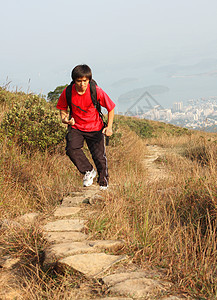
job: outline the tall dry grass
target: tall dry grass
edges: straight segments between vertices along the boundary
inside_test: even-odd
[[[39,151],[23,153],[17,145],[9,143],[5,138],[0,146],[1,157],[0,162],[0,266],[2,262],[1,258],[17,259],[18,263],[14,266],[13,270],[6,271],[2,268],[0,276],[0,299],[7,299],[10,297],[16,299],[68,299],[68,295],[73,294],[73,289],[81,282],[78,276],[60,273],[51,267],[49,271],[43,266],[44,254],[45,249],[48,245],[44,239],[43,234],[40,228],[45,219],[51,215],[55,208],[60,202],[64,196],[78,190],[81,186],[82,178],[67,157],[57,152],[52,154],[39,152]],[[40,212],[38,223],[32,225],[28,225],[19,220],[19,217],[26,213]]]
[[[67,157],[58,153],[55,154],[43,153],[35,151],[34,153],[22,153],[19,147],[14,144],[8,146],[7,140],[1,144],[1,160],[0,167],[1,175],[0,187],[1,185],[0,194],[1,198],[0,213],[1,218],[13,217],[18,216],[30,211],[38,210],[42,212],[48,211],[53,207],[59,203],[63,196],[75,190],[80,183],[80,179],[81,179],[76,170]]]
[[[123,123],[117,131],[116,137],[112,142],[115,147],[107,147],[110,179],[110,191],[105,193],[104,200],[96,205],[97,212],[89,221],[89,227],[92,234],[99,238],[118,238],[126,240],[126,246],[123,251],[131,257],[133,261],[144,267],[151,266],[160,267],[176,285],[197,299],[215,299],[217,295],[216,268],[216,205],[217,199],[216,176],[216,136],[195,132],[178,131],[176,136],[168,136],[168,133],[163,134],[164,126],[160,129],[161,134],[156,137],[142,140]],[[86,282],[76,274],[60,272],[54,268],[49,270],[44,269],[41,262],[46,244],[38,225],[13,227],[17,223],[5,222],[5,219],[14,221],[18,217],[27,212],[40,211],[44,217],[48,216],[59,203],[63,196],[80,188],[82,179],[67,157],[57,152],[52,154],[35,151],[31,153],[23,153],[18,146],[1,137],[0,180],[0,220],[9,225],[0,230],[0,250],[1,254],[20,259],[18,288],[23,299],[46,299],[93,298],[103,294],[102,287],[95,282]],[[146,144],[156,144],[168,150],[160,161],[169,176],[159,180],[151,178],[143,162],[144,158],[147,153]],[[1,98],[2,108],[7,110],[20,94],[11,94],[1,91]],[[136,129],[140,129],[138,122],[136,122]],[[79,285],[84,288],[78,291]],[[173,126],[170,131],[176,131]],[[152,126],[158,126],[156,122]]]
[[[146,151],[145,144],[151,141],[142,141],[135,135],[126,131],[123,135],[123,143],[118,150],[110,149],[110,166],[111,180],[115,188],[106,197],[106,203],[95,218],[90,221],[90,228],[99,238],[117,238],[124,239],[127,245],[124,251],[133,257],[134,261],[145,267],[149,264],[164,269],[168,277],[181,289],[197,299],[213,299],[217,298],[216,239],[217,189],[216,182],[217,145],[215,141],[216,137],[202,136],[197,134],[188,135],[177,138],[167,136],[162,139],[152,139],[152,142],[168,149],[163,160],[164,167],[168,174],[167,178],[152,181],[142,162]]]
[[[3,272],[0,273],[0,298],[4,300],[9,299],[21,299],[25,300],[34,299],[92,299],[103,294],[103,287],[95,280],[88,279],[78,272],[74,271],[71,269],[59,269],[55,264],[47,266],[43,266],[44,252],[47,246],[47,243],[43,237],[43,233],[40,227],[40,223],[35,223],[34,225],[20,224],[14,222],[3,227],[4,237],[1,237],[0,242],[4,242],[2,249],[2,256],[10,254],[9,256],[17,259],[16,265],[13,266],[13,270],[6,271],[2,277]]]

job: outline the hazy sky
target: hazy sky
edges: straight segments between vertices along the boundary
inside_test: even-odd
[[[30,78],[30,88],[32,92],[46,94],[57,86],[70,82],[71,69],[77,64],[85,63],[91,66],[95,78],[98,83],[108,94],[117,99],[121,93],[129,91],[135,88],[152,85],[164,85],[175,91],[177,85],[181,89],[181,82],[169,80],[168,73],[163,75],[161,68],[171,68],[171,65],[176,65],[175,75],[179,71],[184,69],[189,70],[187,66],[192,66],[208,61],[208,65],[197,72],[206,72],[213,71],[211,63],[217,61],[217,0],[90,0],[75,1],[71,0],[39,0],[35,1],[27,0],[0,0],[1,7],[0,30],[0,86],[11,80],[11,88],[16,86],[26,92]],[[126,86],[120,84],[120,88],[115,90],[112,84],[127,78],[134,78],[134,84],[131,89],[130,80]],[[213,86],[217,77],[213,78],[211,79]],[[191,72],[195,73],[193,66]]]

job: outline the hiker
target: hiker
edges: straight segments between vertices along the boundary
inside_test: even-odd
[[[68,124],[68,131],[66,137],[66,153],[77,168],[84,176],[83,179],[83,186],[87,187],[93,184],[93,180],[97,175],[96,171],[85,155],[82,149],[85,141],[91,154],[98,173],[98,177],[97,181],[100,187],[100,190],[106,190],[108,187],[108,177],[107,160],[105,152],[105,136],[110,137],[112,134],[112,127],[114,116],[114,109],[115,105],[109,97],[92,79],[92,72],[89,66],[84,64],[78,65],[72,70],[71,76],[73,81],[67,88],[65,88],[60,96],[56,107],[60,110],[61,119],[63,124]],[[106,125],[103,123],[102,114],[100,111],[100,105],[108,110],[108,121]],[[68,114],[68,106],[70,109],[70,114]],[[94,99],[94,92],[95,90],[95,101]]]

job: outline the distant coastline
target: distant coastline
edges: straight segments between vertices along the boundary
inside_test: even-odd
[[[202,76],[217,76],[217,70],[214,71],[213,71],[202,73],[195,74],[185,75],[172,75],[169,77],[174,78],[190,78]]]

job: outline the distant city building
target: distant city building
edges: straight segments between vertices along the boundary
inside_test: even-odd
[[[166,122],[176,125],[188,128],[195,129],[203,129],[211,127],[216,129],[217,121],[217,96],[210,97],[204,98],[191,99],[187,101],[187,106],[183,105],[183,102],[177,102],[173,103],[173,107],[170,109],[164,109],[158,105],[156,105],[145,112],[138,107],[133,115],[141,118],[159,121]]]
[[[173,111],[176,112],[181,112],[183,109],[183,102],[174,102],[173,105]]]

